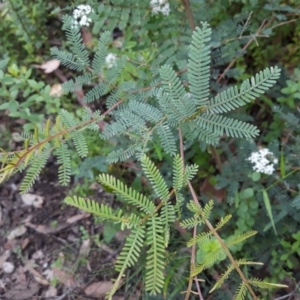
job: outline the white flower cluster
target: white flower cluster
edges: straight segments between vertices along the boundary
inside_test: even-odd
[[[163,0],[150,0],[150,5],[152,12],[152,14],[157,15],[155,14],[162,13],[164,15],[169,15],[170,13],[170,6],[168,2],[169,1]]]
[[[255,165],[253,167],[254,171],[270,175],[275,171],[274,165],[278,163],[278,159],[276,158],[272,152],[265,148],[260,150],[256,152],[251,153],[250,157],[247,159],[250,161]]]
[[[115,54],[111,53],[109,53],[106,57],[106,64],[109,69],[113,67],[116,63],[117,57]]]
[[[95,11],[88,5],[80,5],[76,7],[73,12],[74,26],[86,26],[88,27],[92,21],[88,16],[91,13]]]

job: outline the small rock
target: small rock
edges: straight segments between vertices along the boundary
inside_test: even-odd
[[[4,262],[2,266],[3,272],[7,274],[9,274],[13,273],[14,269],[15,269],[14,265],[10,262]]]

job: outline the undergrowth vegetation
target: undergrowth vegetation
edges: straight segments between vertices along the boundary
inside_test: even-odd
[[[5,21],[0,26],[4,36],[0,54],[0,110],[8,121],[23,120],[22,127],[13,125],[19,133],[17,149],[11,149],[1,140],[0,180],[2,184],[17,172],[23,172],[24,176],[19,188],[22,193],[29,192],[44,171],[57,166],[59,183],[70,188],[70,192],[63,202],[93,214],[95,222],[101,222],[114,231],[130,232],[115,264],[114,285],[106,297],[111,300],[116,293],[122,294],[124,283],[134,282],[133,273],[142,278],[143,299],[273,299],[275,295],[288,295],[288,288],[297,290],[300,277],[299,259],[300,187],[299,181],[300,159],[300,121],[299,114],[300,84],[300,7],[296,1],[222,1],[183,1],[126,0],[75,2],[73,6],[63,7],[65,3],[35,1],[33,6],[22,7],[19,0],[4,1],[0,12]],[[63,82],[61,94],[52,91],[57,79],[36,70],[33,66],[51,58],[57,59],[61,67],[57,76]],[[119,204],[113,206],[92,197],[88,185],[97,181],[106,191],[114,194]],[[56,160],[54,165],[48,163],[54,156]],[[84,184],[71,187],[82,179]],[[17,45],[22,45],[22,51],[16,51]],[[5,137],[9,139],[10,134],[6,128]],[[53,31],[47,37],[47,27]],[[13,41],[10,34],[17,36]]]

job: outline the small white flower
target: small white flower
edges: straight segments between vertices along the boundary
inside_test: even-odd
[[[163,0],[152,0],[150,1],[150,5],[152,12],[152,14],[157,15],[155,14],[162,13],[164,15],[169,15],[170,13],[170,6],[168,2],[169,1]]]
[[[260,150],[256,152],[251,153],[250,157],[247,159],[254,164],[253,166],[253,170],[257,172],[263,173],[269,175],[271,175],[275,170],[274,165],[278,163],[278,160],[270,150],[266,148]]]
[[[74,9],[73,14],[74,23],[71,25],[76,26],[86,26],[88,27],[92,21],[91,18],[87,17],[90,13],[94,12],[94,10],[88,5],[79,5]]]
[[[116,63],[117,57],[115,54],[111,53],[109,53],[106,57],[106,64],[109,69],[113,67]]]

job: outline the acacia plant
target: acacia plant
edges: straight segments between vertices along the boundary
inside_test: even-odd
[[[170,237],[174,229],[174,222],[179,221],[181,227],[193,230],[193,237],[186,243],[191,249],[190,268],[185,299],[189,299],[192,289],[197,288],[197,293],[202,294],[198,278],[207,269],[224,259],[228,259],[228,267],[212,288],[211,292],[220,287],[232,272],[236,271],[240,278],[240,284],[235,293],[235,299],[245,299],[247,292],[254,299],[258,299],[255,289],[267,289],[284,286],[252,278],[247,278],[240,266],[260,264],[244,258],[236,260],[230,252],[231,247],[255,235],[256,231],[250,231],[224,239],[219,234],[220,230],[230,220],[231,214],[221,218],[214,226],[209,220],[214,204],[212,200],[203,205],[199,201],[191,182],[197,171],[197,164],[186,165],[184,157],[185,145],[196,141],[205,146],[216,146],[224,135],[234,138],[254,139],[259,133],[258,128],[251,124],[228,116],[228,113],[259,97],[275,84],[280,75],[280,69],[276,67],[266,68],[249,79],[245,80],[240,85],[221,89],[212,84],[212,47],[223,35],[214,36],[208,22],[203,22],[193,31],[188,49],[188,62],[185,70],[175,71],[170,64],[162,64],[157,70],[154,66],[153,76],[160,75],[148,86],[140,87],[140,80],[124,80],[122,70],[126,69],[127,57],[123,56],[117,59],[112,67],[107,68],[106,61],[109,45],[112,41],[111,33],[107,30],[101,34],[96,51],[91,61],[90,54],[83,44],[79,27],[74,25],[72,18],[65,16],[63,20],[70,51],[52,48],[52,55],[61,61],[63,66],[83,74],[64,83],[63,89],[67,92],[73,92],[85,86],[90,88],[82,100],[87,104],[106,96],[106,104],[107,110],[103,113],[85,107],[81,121],[68,111],[61,110],[53,123],[49,119],[31,134],[24,134],[24,146],[22,150],[1,153],[2,166],[0,176],[1,183],[16,172],[26,170],[26,174],[20,188],[23,193],[30,190],[52,153],[57,157],[59,168],[58,180],[63,185],[69,185],[71,173],[70,141],[73,142],[76,151],[80,157],[88,157],[88,147],[85,136],[85,130],[99,130],[99,122],[110,117],[99,137],[105,140],[116,137],[122,141],[122,145],[108,155],[107,160],[112,163],[125,160],[132,157],[140,163],[153,191],[151,195],[145,195],[126,185],[109,174],[99,174],[98,181],[104,186],[109,188],[121,200],[120,208],[116,209],[102,203],[80,197],[67,197],[64,202],[93,214],[103,221],[119,224],[122,230],[130,229],[130,233],[116,263],[116,270],[119,274],[111,291],[107,296],[110,300],[118,289],[127,270],[135,266],[140,261],[145,261],[145,290],[154,295],[161,293],[166,283],[166,271],[168,267],[164,259],[169,248]],[[170,187],[167,183],[160,171],[150,159],[149,154],[154,140],[172,159],[173,181]],[[196,258],[196,252],[209,242],[214,244],[213,250],[200,258]],[[190,212],[190,217],[186,218],[181,213],[184,208]],[[129,213],[125,208],[128,204],[135,209]],[[207,229],[198,232],[201,224],[205,224]],[[187,186],[190,196],[183,191]]]

